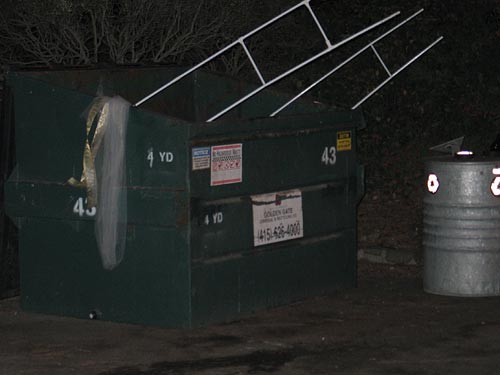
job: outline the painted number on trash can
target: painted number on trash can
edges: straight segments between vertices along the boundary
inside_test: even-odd
[[[81,197],[77,199],[73,208],[73,213],[77,214],[81,217],[86,216],[91,217],[95,216],[96,212],[96,208],[94,207],[90,208],[90,209],[86,207],[87,203],[87,198],[86,198]]]
[[[326,165],[334,165],[336,162],[336,148],[333,146],[328,146],[324,148],[321,159],[322,163]]]

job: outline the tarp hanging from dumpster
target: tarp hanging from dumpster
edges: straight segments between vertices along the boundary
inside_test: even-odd
[[[105,119],[105,127],[101,146],[97,151],[95,161],[98,203],[95,227],[97,242],[100,252],[104,269],[113,269],[122,261],[125,249],[127,222],[127,202],[126,179],[125,142],[130,103],[119,97],[115,97],[108,100],[108,114]]]
[[[91,107],[87,116],[86,128],[87,136],[83,157],[83,171],[81,181],[70,178],[69,183],[86,189],[87,193],[87,207],[96,212],[95,231],[97,244],[100,252],[103,267],[108,270],[115,268],[122,260],[124,255],[126,238],[127,213],[126,172],[125,149],[126,134],[130,104],[121,97],[116,96],[112,98],[102,97],[95,100]],[[93,132],[92,141],[88,139]],[[97,123],[94,130],[94,123],[97,118]]]

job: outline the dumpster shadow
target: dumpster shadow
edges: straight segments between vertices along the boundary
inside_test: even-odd
[[[291,349],[269,351],[256,351],[241,355],[230,356],[183,361],[165,361],[152,364],[148,369],[144,370],[134,367],[122,367],[98,374],[101,375],[161,375],[174,374],[195,373],[212,369],[237,368],[243,367],[247,369],[248,373],[254,373],[263,372],[270,373],[278,371],[286,364],[300,357],[308,354],[308,350],[293,348]]]

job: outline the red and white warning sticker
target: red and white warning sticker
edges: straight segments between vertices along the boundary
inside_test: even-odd
[[[242,143],[238,144],[234,144],[213,146],[211,148],[211,161],[210,165],[211,173],[211,186],[215,186],[238,183],[242,183]]]

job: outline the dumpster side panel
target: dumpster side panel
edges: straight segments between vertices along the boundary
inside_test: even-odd
[[[22,75],[39,81],[43,81],[58,89],[62,88],[83,93],[93,97],[99,95],[111,96],[119,95],[133,104],[186,70],[186,68],[178,67],[169,67],[168,69],[162,68],[146,68],[142,69],[132,68],[124,68],[77,70],[45,71],[23,72]],[[189,120],[194,120],[194,101],[193,79],[186,78],[177,83],[169,89],[162,92],[143,104],[140,108]]]
[[[85,137],[85,127],[87,112],[94,97],[20,75],[13,74],[9,79],[9,84],[14,87],[15,102],[18,178],[24,180],[52,182],[53,181],[64,183],[71,177],[79,178],[82,171],[82,160]],[[184,170],[181,165],[186,162],[185,141],[188,130],[187,123],[179,120],[175,121],[154,113],[131,108],[127,138],[127,177],[130,186],[167,186],[171,189],[179,189],[185,185]]]
[[[341,114],[339,118],[331,117],[327,123],[318,124],[318,118],[296,118],[287,126],[280,120],[260,120],[233,124],[235,131],[217,138],[217,129],[206,130],[205,137],[197,136],[192,140],[191,181],[191,212],[193,316],[193,324],[204,324],[218,320],[231,319],[263,307],[275,306],[309,296],[328,292],[341,287],[356,285],[356,208],[363,191],[363,168],[358,162],[356,150],[356,130],[364,124],[353,116],[350,120]],[[213,184],[214,170],[230,168],[229,176],[237,177],[241,173],[241,179],[218,185]],[[197,159],[202,150],[210,150],[210,163],[208,167]],[[279,197],[287,192],[294,196],[295,204],[284,204]],[[299,210],[301,218],[291,222],[286,220],[286,214]],[[221,146],[223,150],[226,144],[228,150],[237,149],[236,154],[215,154]],[[247,133],[246,127],[251,127],[255,121],[257,127],[269,129]],[[294,222],[303,227],[300,235],[292,234]],[[241,162],[241,172],[236,162],[235,167],[226,160]],[[263,211],[255,208],[262,204],[266,207]],[[261,196],[270,201],[263,204]]]
[[[208,263],[193,265],[193,325],[202,325],[217,321],[233,319],[263,308],[282,305],[310,296],[331,292],[339,288],[353,286],[356,282],[356,252],[352,250],[356,232],[352,229],[343,231],[321,241],[297,241],[292,245],[280,247],[246,256],[222,259]]]
[[[199,201],[192,208],[192,256],[194,260],[204,260],[236,253],[246,254],[252,251],[254,244],[253,217],[251,195],[232,199],[224,199],[213,201]],[[357,204],[355,177],[339,179],[322,184],[302,188],[303,229],[305,238],[310,238],[327,235],[334,232],[354,227],[356,220],[356,202]]]
[[[217,199],[231,196],[248,195],[286,189],[295,186],[307,186],[354,174],[357,167],[356,144],[356,130],[358,123],[352,119],[340,122],[331,119],[329,123],[316,125],[310,117],[290,122],[288,130],[283,124],[287,121],[275,122],[271,120],[256,122],[256,129],[252,133],[252,121],[239,124],[235,122],[227,123],[237,130],[225,135],[208,131],[195,136],[191,143],[192,148],[210,148],[217,145],[242,144],[242,182],[222,185],[215,187],[211,186],[211,168],[192,171],[191,176],[193,196]],[[350,134],[350,148],[338,151],[337,138],[341,134]],[[193,160],[191,160],[191,169],[193,169]],[[226,130],[226,123],[222,128]]]
[[[0,93],[0,181],[0,299],[14,296],[19,294],[19,277],[17,233],[12,223],[7,217],[4,200],[5,192],[5,184],[9,175],[13,170],[15,161],[14,128],[14,116],[12,102],[12,95],[11,90],[0,82],[0,88],[3,89]]]
[[[9,213],[20,225],[21,288],[22,304],[27,310],[81,317],[87,317],[91,311],[97,310],[102,319],[169,326],[190,326],[190,257],[188,232],[189,204],[186,182],[187,154],[186,148],[188,129],[184,124],[153,113],[131,108],[127,136],[128,225],[124,261],[113,271],[103,271],[94,235],[94,219],[97,211],[86,206],[85,191],[70,186],[65,182],[71,177],[79,178],[82,170],[83,147],[85,136],[85,112],[94,97],[19,75],[11,78],[15,94],[16,122],[19,163],[6,186],[6,205]]]
[[[197,120],[204,121],[235,102],[247,94],[260,87],[254,84],[250,84],[232,79],[228,77],[224,77],[201,71],[194,73],[195,108]],[[292,96],[284,93],[266,89],[254,96],[226,114],[219,120],[237,119],[242,120],[252,118],[267,117],[282,105],[288,101]],[[310,101],[298,100],[294,104],[287,108],[285,113],[289,114],[312,113],[326,110],[326,106],[319,103],[314,103]]]
[[[82,154],[84,145],[85,133],[85,113],[93,98],[84,94],[76,93],[68,95],[68,91],[57,89],[46,83],[14,74],[8,77],[8,84],[13,87],[16,125],[16,159],[19,178],[34,181],[65,181],[74,174],[81,173]]]
[[[146,226],[133,225],[128,227],[127,246],[123,262],[112,272],[103,270],[95,242],[93,222],[30,218],[23,219],[20,241],[22,300],[22,307],[27,310],[53,314],[87,318],[90,312],[95,311],[101,319],[108,320],[170,326],[189,326],[189,284],[188,271],[189,263],[186,258],[186,249],[185,236],[173,229],[168,230]]]
[[[94,221],[96,211],[86,207],[85,202],[86,196],[83,190],[56,183],[38,183],[16,180],[13,174],[5,186],[7,198],[6,203],[6,210],[11,217],[24,217],[57,218],[64,220]],[[128,188],[128,224],[135,224],[177,227],[186,219],[188,204],[184,191],[176,191],[153,189]],[[79,204],[83,204],[81,210]]]
[[[164,117],[157,114],[132,108],[130,112],[129,126],[127,136],[127,177],[129,186],[138,189],[152,188],[164,191],[177,191],[186,189],[186,173],[188,166],[187,149],[189,130],[189,123]]]

